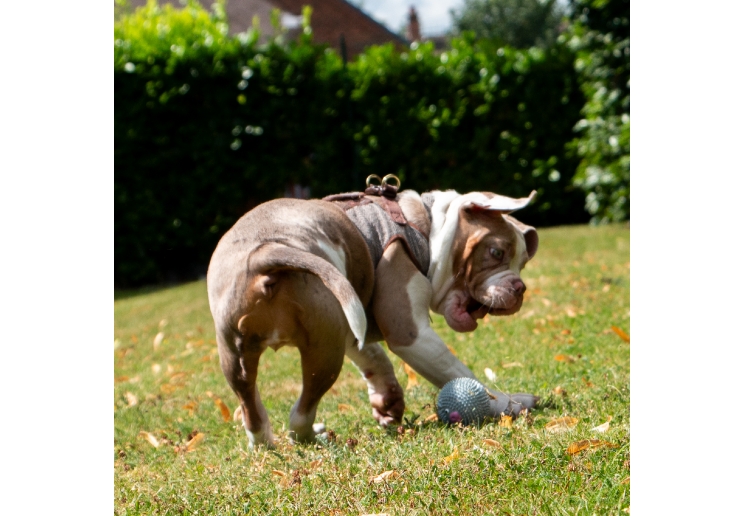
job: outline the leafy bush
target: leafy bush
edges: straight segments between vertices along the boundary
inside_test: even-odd
[[[573,0],[575,22],[569,32],[562,37],[576,53],[576,69],[580,76],[582,89],[587,100],[582,110],[583,118],[575,125],[581,136],[573,141],[571,146],[581,159],[574,181],[576,185],[586,191],[586,209],[593,217],[592,222],[622,221],[630,217],[630,63],[629,0]]]
[[[541,194],[537,204],[520,212],[520,220],[543,226],[587,221],[582,193],[570,183],[579,159],[566,156],[564,146],[571,138],[584,101],[573,70],[573,55],[564,47],[520,51],[475,41],[470,35],[452,41],[452,49],[439,55],[430,44],[413,45],[410,51],[398,52],[390,45],[370,48],[347,67],[334,51],[312,43],[308,12],[300,41],[283,42],[281,34],[261,45],[255,31],[228,37],[223,8],[218,4],[210,14],[192,1],[182,11],[152,3],[117,20],[115,29],[115,285],[124,286],[181,279],[203,273],[219,237],[247,210],[263,201],[282,195],[289,184],[309,185],[314,197],[362,188],[367,174],[398,173],[405,187],[422,191],[438,188],[493,191],[521,197],[534,188]]]
[[[556,0],[464,0],[463,5],[452,13],[455,30],[460,31],[472,30],[477,37],[494,41],[517,48],[544,47],[552,45],[559,33],[559,27],[565,11],[564,5]]]

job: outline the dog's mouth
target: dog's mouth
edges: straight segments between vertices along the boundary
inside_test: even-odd
[[[483,319],[486,315],[503,316],[514,314],[521,308],[522,296],[510,296],[488,300],[484,303],[473,297],[468,293],[461,290],[449,297],[442,312],[446,319],[449,326],[459,332],[469,332],[475,330],[478,325],[478,319]]]
[[[480,319],[490,312],[490,310],[488,306],[479,302],[475,298],[470,298],[470,299],[466,306],[465,311],[475,320]]]
[[[470,298],[465,310],[474,320],[481,319],[487,315],[502,316],[511,315],[517,312],[521,307],[521,299],[520,297],[513,306],[509,308],[503,308],[491,307],[488,305],[481,303],[474,298]]]

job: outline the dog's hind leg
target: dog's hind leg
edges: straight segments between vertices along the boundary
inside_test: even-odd
[[[316,436],[324,432],[326,428],[321,424],[314,424],[318,404],[323,396],[331,387],[338,377],[343,364],[345,348],[356,340],[339,303],[329,289],[313,274],[293,275],[294,287],[287,290],[303,309],[296,310],[298,326],[294,336],[294,343],[300,352],[302,371],[302,393],[290,412],[290,439],[297,442],[313,442]]]
[[[273,436],[268,415],[261,401],[256,383],[259,360],[264,349],[259,344],[246,342],[243,336],[235,337],[231,344],[227,339],[231,339],[218,332],[217,337],[220,362],[223,372],[229,384],[239,399],[242,411],[243,424],[252,449],[255,445],[263,444],[269,447],[273,447]]]
[[[325,426],[321,424],[313,424],[315,420],[317,407],[322,397],[330,388],[338,377],[342,367],[344,354],[343,346],[324,344],[325,350],[322,354],[309,348],[317,347],[312,345],[300,348],[303,379],[303,389],[300,397],[291,409],[290,416],[290,437],[292,441],[304,443],[313,442],[317,434],[322,434],[325,430]]]

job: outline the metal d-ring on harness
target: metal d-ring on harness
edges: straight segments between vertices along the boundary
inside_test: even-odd
[[[389,174],[381,178],[374,174],[367,176],[366,183],[367,187],[364,193],[367,195],[378,196],[384,201],[384,207],[395,223],[405,226],[407,222],[396,199],[401,183],[399,178],[393,174]],[[376,179],[378,184],[371,183]],[[395,182],[395,185],[391,184],[391,180]]]
[[[396,196],[401,183],[398,177],[393,174],[388,174],[381,179],[377,174],[371,174],[366,179],[366,184],[367,188],[364,192],[369,195],[383,195],[389,198],[393,198]],[[389,183],[392,179],[396,182],[395,186]],[[371,184],[375,178],[379,184]]]

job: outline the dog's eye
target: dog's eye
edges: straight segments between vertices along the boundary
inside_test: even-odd
[[[495,248],[491,248],[490,247],[489,252],[493,258],[497,260],[501,260],[502,259],[504,255],[504,251],[500,249]]]

